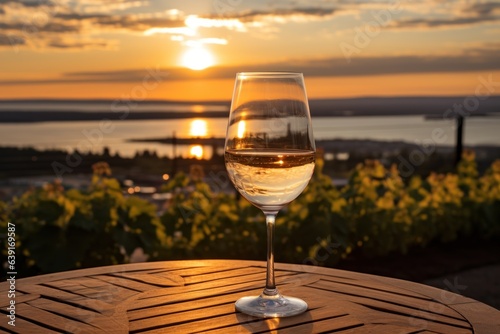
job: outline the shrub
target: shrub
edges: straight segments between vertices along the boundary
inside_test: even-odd
[[[163,190],[173,194],[164,211],[160,216],[155,205],[135,196],[124,196],[117,181],[110,177],[109,166],[105,163],[95,164],[90,188],[85,191],[63,189],[60,183],[56,182],[37,189],[32,189],[10,203],[0,202],[0,216],[4,231],[8,220],[15,223],[17,242],[16,267],[21,274],[25,275],[128,262],[133,252],[141,248],[150,259],[231,258],[265,260],[266,228],[262,212],[234,193],[214,192],[199,172],[188,175],[179,173],[164,186]],[[422,247],[435,240],[448,242],[463,236],[486,238],[500,236],[500,160],[494,162],[482,177],[478,175],[474,154],[466,150],[455,174],[432,174],[424,179],[415,175],[406,185],[394,167],[387,169],[380,162],[370,160],[358,165],[351,173],[346,186],[338,189],[322,171],[323,161],[318,158],[314,176],[302,194],[279,213],[276,222],[276,261],[332,265],[345,258],[355,256],[370,257],[381,256],[394,252],[404,253],[413,247]],[[7,249],[4,237],[1,241],[3,253]]]
[[[15,224],[17,241],[16,268],[21,275],[28,275],[127,262],[135,249],[142,248],[152,259],[158,257],[167,247],[167,239],[164,233],[164,229],[156,215],[156,206],[135,196],[123,197],[118,181],[109,177],[110,171],[106,163],[95,164],[91,184],[88,191],[64,190],[59,182],[48,184],[41,188],[29,190],[20,197],[13,200],[8,210],[9,220]]]

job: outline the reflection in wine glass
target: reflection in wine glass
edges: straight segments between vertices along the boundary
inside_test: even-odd
[[[225,142],[225,161],[228,174],[236,189],[248,200],[265,213],[268,237],[267,244],[267,260],[266,285],[261,295],[241,298],[235,304],[237,310],[250,315],[262,317],[283,317],[304,313],[307,309],[307,303],[297,298],[282,296],[276,288],[274,274],[274,256],[273,243],[275,218],[279,210],[295,199],[306,187],[314,171],[315,159],[315,147],[309,110],[302,73],[285,72],[246,72],[237,74]]]

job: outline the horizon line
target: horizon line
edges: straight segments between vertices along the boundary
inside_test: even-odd
[[[378,95],[371,95],[352,97],[335,97],[313,98],[308,98],[309,101],[328,101],[343,100],[384,99],[435,99],[447,99],[466,98],[474,96],[461,94],[453,95],[431,95],[426,94],[422,95],[406,95],[396,96],[386,95],[382,96]],[[121,101],[126,99],[120,98],[56,98],[58,97],[50,98],[29,97],[27,98],[7,98],[9,99],[0,98],[0,103],[38,102],[82,102],[86,103],[99,102],[106,102]],[[134,103],[142,104],[143,103],[169,103],[190,104],[201,103],[205,104],[230,103],[231,99],[223,100],[186,100],[164,99],[153,98],[140,101],[134,101]],[[487,99],[495,99],[500,98],[500,94],[496,94],[487,96]]]

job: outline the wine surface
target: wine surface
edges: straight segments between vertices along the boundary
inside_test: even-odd
[[[295,199],[304,189],[308,183],[314,171],[315,159],[315,152],[302,150],[282,150],[278,151],[254,150],[244,149],[246,150],[228,150],[225,154],[225,164],[230,178],[238,191],[254,205],[264,210],[278,210]]]

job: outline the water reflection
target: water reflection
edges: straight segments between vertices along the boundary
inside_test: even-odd
[[[243,138],[245,134],[246,125],[246,121],[243,121],[243,120],[238,123],[237,138]]]
[[[238,149],[263,148],[279,148],[286,147],[289,149],[294,149],[301,143],[310,143],[312,148],[313,139],[310,127],[309,128],[308,118],[304,117],[289,117],[287,118],[271,118],[264,120],[257,119],[249,120],[241,120],[234,122],[229,126],[226,147]],[[272,137],[268,134],[274,130]]]
[[[195,119],[190,122],[190,127],[189,136],[192,137],[198,138],[202,137],[206,137],[208,130],[207,121],[202,119]],[[202,145],[195,144],[197,145],[189,145],[189,158],[195,158],[200,160],[207,157],[204,156],[204,149]]]
[[[198,118],[192,119],[113,121],[113,132],[104,134],[92,146],[92,152],[101,153],[104,147],[108,147],[112,155],[117,154],[129,158],[134,157],[137,152],[154,151],[160,156],[173,157],[172,143],[158,141],[134,142],[129,139],[143,139],[172,137],[174,131],[178,139],[200,136],[204,131],[193,131],[197,136],[190,133],[192,128],[207,129],[204,138],[215,137],[224,139],[228,118]],[[314,134],[316,139],[365,139],[391,141],[392,140],[412,142],[428,138],[434,128],[439,127],[445,131],[443,138],[447,138],[443,145],[454,145],[454,131],[447,120],[426,121],[423,116],[373,116],[359,117],[313,117]],[[6,123],[0,124],[1,146],[33,147],[44,150],[51,149],[71,150],[80,146],[88,146],[89,140],[84,134],[100,129],[100,121],[63,121],[59,122],[25,123],[14,124]],[[478,117],[469,119],[466,128],[467,134],[465,139],[467,145],[498,144],[499,136],[500,119]],[[256,122],[255,127],[262,129],[279,126],[283,129],[283,136],[287,135],[287,122],[291,123],[291,133],[302,130],[292,119],[281,118],[271,122],[260,120],[249,120],[243,114],[245,122],[245,132],[242,125],[234,124],[234,137],[249,131],[254,126],[249,122]],[[177,156],[189,157],[191,144],[201,145],[201,143],[180,144],[177,141]],[[209,159],[214,153],[223,154],[223,150],[215,146],[215,152],[211,144],[204,144],[203,149],[204,158]]]
[[[202,146],[200,145],[194,145],[190,147],[190,157],[193,157],[197,159],[203,159],[204,155],[204,151]]]

